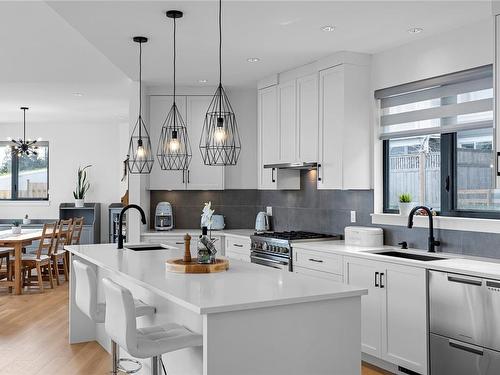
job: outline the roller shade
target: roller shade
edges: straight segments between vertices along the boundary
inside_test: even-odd
[[[376,91],[374,96],[380,100],[380,138],[385,139],[454,132],[458,131],[493,127],[493,65],[489,65],[473,69]]]

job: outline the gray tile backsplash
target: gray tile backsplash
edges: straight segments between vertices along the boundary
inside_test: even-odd
[[[358,191],[316,190],[315,171],[301,171],[301,190],[270,191],[248,190],[204,191],[151,191],[151,218],[150,223],[154,223],[154,209],[159,201],[169,201],[173,204],[175,228],[184,229],[199,227],[201,211],[204,202],[211,201],[216,213],[225,215],[226,227],[231,229],[254,228],[256,212],[265,211],[266,206],[273,206],[273,215],[272,222],[274,230],[302,230],[326,233],[343,233],[345,226],[350,225],[350,210],[356,210],[357,222],[353,225],[371,226],[371,214],[373,210],[373,190]],[[500,258],[500,234],[496,234],[445,230],[435,230],[435,237],[443,243],[439,250],[453,253],[496,258]],[[395,245],[406,240],[411,248],[427,249],[428,230],[424,228],[409,228],[397,226],[380,226],[384,229],[385,243],[389,245]]]

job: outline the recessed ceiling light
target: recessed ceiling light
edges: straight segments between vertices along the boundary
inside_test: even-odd
[[[409,29],[408,28],[408,33],[413,34],[417,34],[422,32],[423,30],[423,28],[419,27],[414,27]]]
[[[74,91],[73,96],[77,97],[81,97],[85,94],[79,92],[75,92]]]
[[[336,27],[332,25],[326,25],[322,27],[321,26],[321,30],[325,32],[330,32],[335,31]]]
[[[198,82],[201,83],[206,83],[209,81],[206,79],[199,79]]]
[[[249,59],[248,57],[247,62],[253,63],[261,61],[260,60],[260,58],[252,57],[250,58]]]

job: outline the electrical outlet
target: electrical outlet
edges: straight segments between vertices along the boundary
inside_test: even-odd
[[[352,210],[354,211],[350,211],[350,212],[351,220],[350,218],[351,223],[356,223],[356,211]]]
[[[272,212],[272,208],[271,206],[267,206],[266,209],[266,211],[267,215],[271,216],[273,215]]]

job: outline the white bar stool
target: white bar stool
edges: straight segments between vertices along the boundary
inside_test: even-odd
[[[95,271],[83,262],[77,260],[73,260],[73,265],[76,283],[75,288],[75,300],[77,307],[95,323],[105,323],[106,309],[106,304],[97,302],[97,277]],[[112,361],[112,374],[115,375],[120,371],[129,374],[137,373],[142,368],[142,364],[138,361],[128,358],[118,358],[118,347],[113,339],[111,343]],[[155,314],[156,310],[154,306],[147,305],[139,300],[133,299],[133,315],[134,323],[136,317],[151,315]],[[137,368],[131,370],[127,370],[120,366],[120,362],[131,362],[136,364]]]
[[[105,330],[112,340],[122,347],[135,358],[151,358],[152,368],[152,375],[159,375],[159,365],[158,361],[162,354],[190,347],[202,346],[202,335],[194,333],[183,326],[173,323],[160,326],[155,326],[137,329],[134,314],[134,303],[131,292],[108,278],[103,279],[107,309],[106,308]]]

